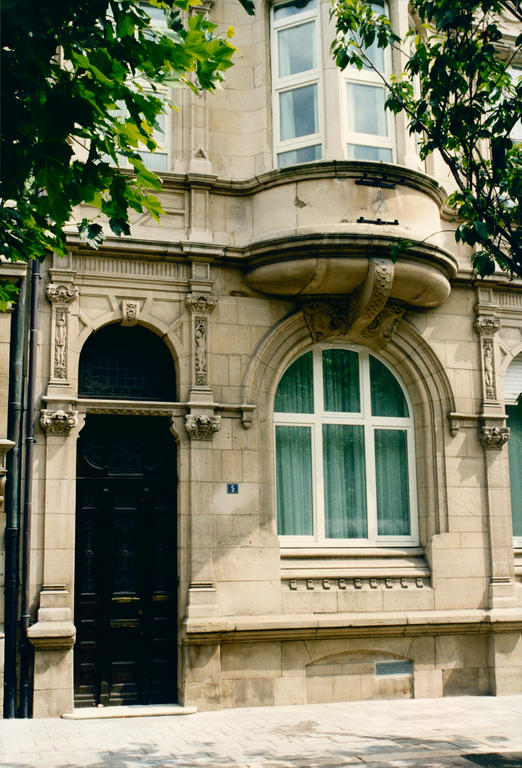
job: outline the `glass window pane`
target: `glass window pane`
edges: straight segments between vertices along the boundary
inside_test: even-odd
[[[291,2],[285,3],[276,7],[274,10],[274,20],[279,21],[288,17],[315,9],[317,4],[317,0],[294,0]]]
[[[311,428],[298,426],[276,426],[276,469],[278,533],[282,535],[313,535],[312,480],[311,451]]]
[[[279,383],[275,399],[274,412],[297,413],[312,413],[314,409],[314,398],[312,364],[312,353],[308,352],[297,359],[285,372]]]
[[[373,161],[393,162],[393,153],[392,149],[372,146],[352,144],[347,144],[347,155],[348,159],[368,160]]]
[[[324,491],[325,511],[325,534],[327,538],[367,538],[366,507],[365,460],[364,449],[364,426],[355,425],[323,424],[322,430],[323,434]]]
[[[409,486],[407,444],[407,433],[403,430],[374,429],[375,445],[376,485],[377,497],[378,535],[399,536],[406,536],[411,534],[409,508]]]
[[[278,167],[282,168],[299,163],[310,162],[322,159],[322,146],[319,144],[312,146],[289,151],[278,154]]]
[[[282,141],[316,133],[319,129],[317,98],[317,86],[313,84],[280,93],[280,137]]]
[[[162,152],[157,151],[153,153],[146,151],[140,151],[139,154],[147,168],[154,171],[162,171],[167,170],[167,154]]]
[[[370,354],[371,409],[373,416],[398,417],[409,417],[409,411],[403,391],[398,381],[385,365]]]
[[[360,412],[359,375],[359,355],[355,351],[339,349],[329,349],[322,352],[323,371],[324,410],[328,411],[343,412]]]
[[[282,30],[278,32],[278,52],[279,76],[284,77],[316,68],[315,51],[315,24],[314,21]]]
[[[351,132],[363,133],[381,136],[388,136],[388,123],[384,105],[385,99],[384,87],[347,82],[348,110],[348,127]]]
[[[513,532],[514,536],[522,536],[522,398],[517,406],[506,406],[506,412],[509,418],[507,424],[510,429],[510,435],[508,443],[509,464],[510,470],[511,502],[513,521]]]

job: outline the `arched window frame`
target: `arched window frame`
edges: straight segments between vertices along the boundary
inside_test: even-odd
[[[313,505],[313,535],[299,536],[278,534],[283,547],[317,547],[321,548],[356,547],[416,547],[419,543],[415,448],[415,429],[412,403],[407,390],[399,375],[381,356],[358,345],[334,343],[321,343],[303,351],[289,362],[279,379],[277,390],[284,374],[296,360],[311,351],[313,358],[314,414],[274,412],[274,442],[275,472],[277,477],[276,431],[278,426],[304,425],[312,428],[312,483]],[[324,489],[322,435],[322,424],[364,425],[365,441],[367,538],[326,538],[325,533]],[[377,529],[377,508],[374,435],[375,428],[399,428],[406,431],[408,470],[409,496],[410,536],[379,535]],[[359,413],[326,412],[323,407],[322,352],[326,349],[342,349],[356,351],[359,356],[359,377],[361,408]],[[408,407],[409,417],[371,416],[370,379],[370,354],[386,367],[400,386]],[[274,508],[277,509],[277,485],[276,481]]]

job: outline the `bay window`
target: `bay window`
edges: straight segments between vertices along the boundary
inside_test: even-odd
[[[278,533],[288,545],[339,544],[375,546],[385,544],[416,545],[417,535],[413,421],[411,410],[401,384],[385,363],[362,348],[318,345],[291,364],[280,380],[274,404]]]
[[[318,7],[318,0],[295,0],[275,7],[271,10],[272,30],[272,44],[275,152],[278,167],[284,167],[293,164],[322,159],[322,142],[321,133],[322,111],[320,107],[322,98],[320,73],[321,65]]]

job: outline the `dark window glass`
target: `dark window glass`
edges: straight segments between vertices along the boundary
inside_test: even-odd
[[[170,353],[163,341],[150,331],[140,326],[127,328],[119,325],[109,325],[99,330],[88,339],[83,348],[80,359],[79,374],[79,396],[109,399],[149,400],[175,401],[175,375],[173,363]]]

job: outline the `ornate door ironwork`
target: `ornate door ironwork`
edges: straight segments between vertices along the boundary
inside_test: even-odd
[[[77,631],[75,651],[75,706],[171,702],[176,700],[177,613],[176,608],[176,467],[175,446],[166,421],[160,418],[115,416],[88,416],[79,440],[77,478],[76,571],[75,620]]]

